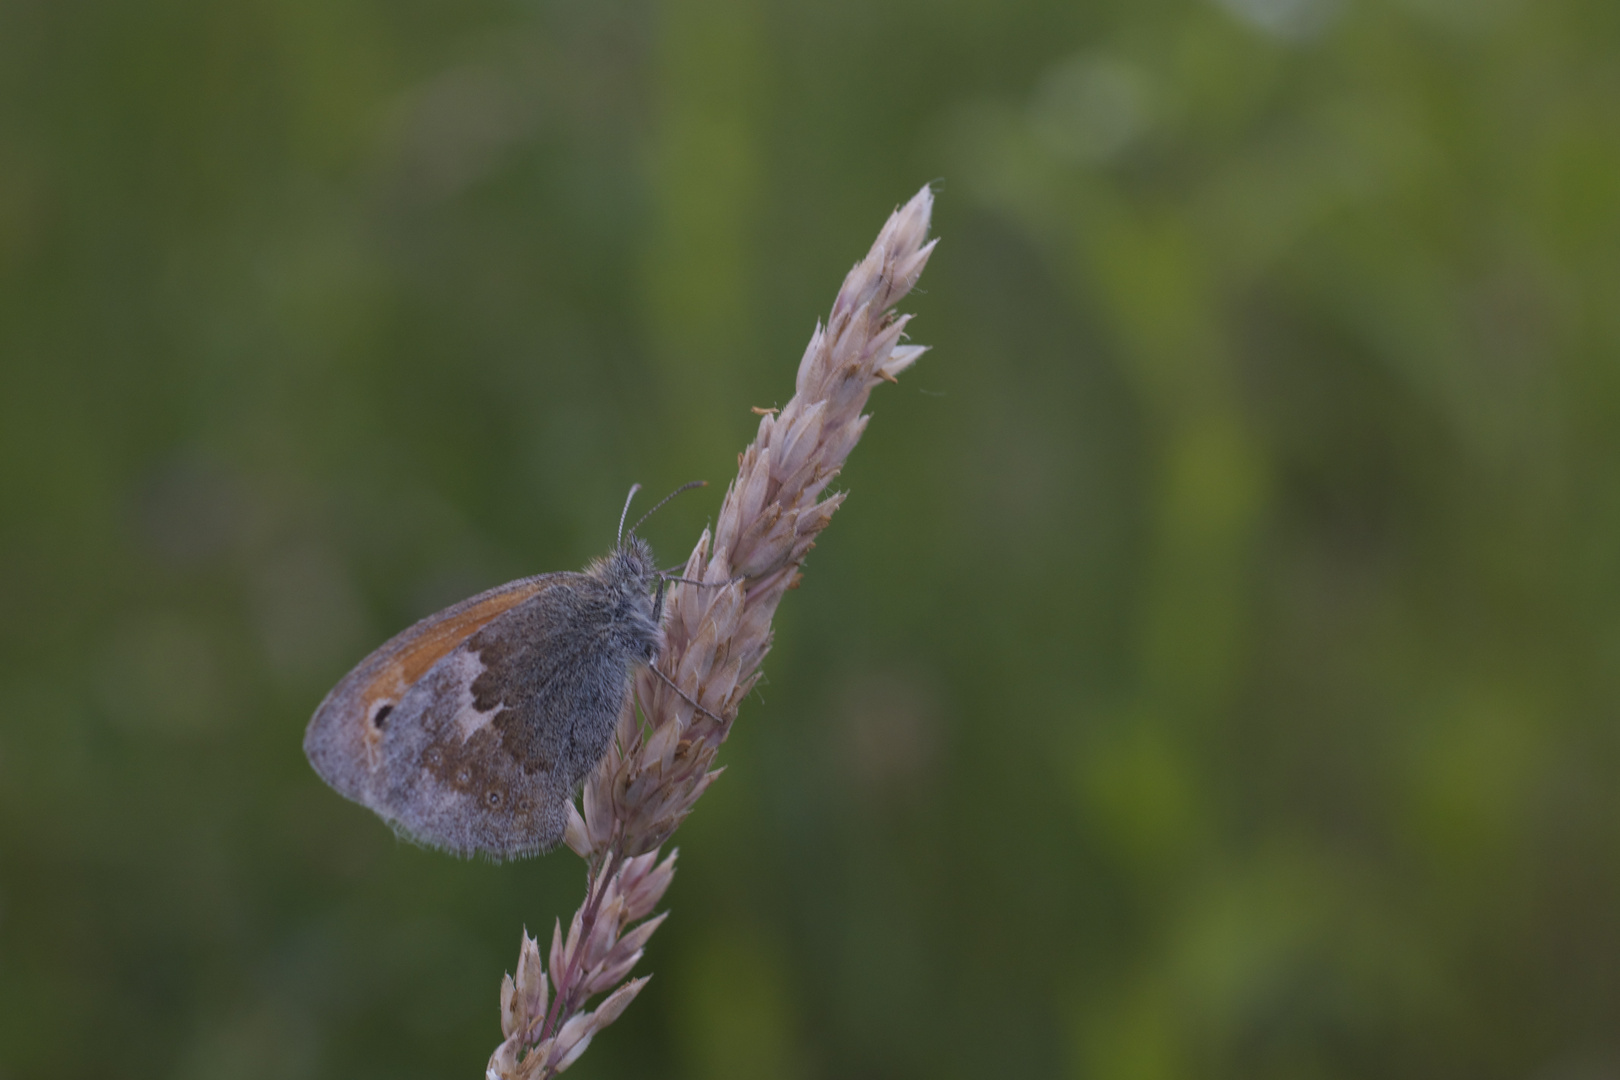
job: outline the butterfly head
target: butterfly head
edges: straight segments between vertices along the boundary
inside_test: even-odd
[[[606,601],[612,611],[613,635],[623,649],[640,662],[650,662],[655,659],[662,645],[661,621],[663,594],[663,583],[656,567],[651,549],[645,540],[632,535],[626,538],[608,556],[593,563],[586,572],[606,587]]]
[[[601,580],[616,592],[626,595],[644,595],[650,592],[659,577],[651,547],[643,538],[632,535],[627,537],[598,565],[597,574]]]
[[[667,583],[666,575],[658,570],[649,545],[635,532],[651,515],[677,495],[689,490],[707,486],[707,481],[694,481],[677,488],[649,510],[626,531],[624,525],[631,501],[640,489],[639,483],[632,485],[621,513],[615,549],[609,557],[592,570],[628,603],[635,596],[647,604],[646,616],[661,639],[660,626]],[[657,647],[655,643],[646,659],[650,660],[656,655]],[[656,591],[649,601],[648,595],[656,580]]]

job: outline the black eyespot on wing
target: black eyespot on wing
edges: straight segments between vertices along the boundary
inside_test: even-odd
[[[373,718],[372,722],[375,727],[381,731],[387,718],[393,710],[393,705],[389,704],[383,704],[376,712]]]

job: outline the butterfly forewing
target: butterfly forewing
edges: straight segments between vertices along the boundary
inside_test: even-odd
[[[306,755],[322,778],[342,795],[381,811],[370,796],[381,761],[381,740],[388,721],[410,687],[475,632],[569,574],[552,573],[518,580],[481,593],[417,622],[376,649],[329,692],[309,723],[304,743]]]
[[[630,666],[625,656],[608,646],[616,616],[599,579],[572,574],[499,616],[457,646],[408,689],[383,731],[380,799],[394,824],[416,840],[459,853],[481,852],[501,858],[547,850],[561,840],[572,790],[600,757],[629,692]]]

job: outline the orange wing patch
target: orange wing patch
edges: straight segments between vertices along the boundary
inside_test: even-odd
[[[551,582],[536,582],[526,586],[497,594],[428,626],[416,637],[402,646],[365,686],[361,692],[365,717],[373,728],[379,701],[394,703],[437,662],[452,651],[475,632],[502,614],[533,596]]]

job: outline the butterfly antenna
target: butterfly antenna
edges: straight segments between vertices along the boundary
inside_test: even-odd
[[[640,483],[633,483],[630,489],[621,513],[616,540],[616,546],[621,543],[624,533],[624,523],[627,516],[629,507],[635,495],[641,488]],[[632,528],[632,535],[635,530]]]
[[[708,486],[706,480],[698,480],[684,484],[676,489],[659,502],[642,516],[628,532],[633,536],[638,528],[655,512],[679,494],[694,489]]]

